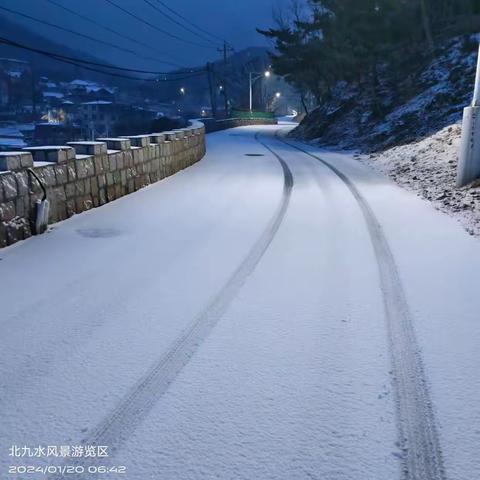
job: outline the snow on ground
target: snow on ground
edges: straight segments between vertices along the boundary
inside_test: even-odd
[[[460,221],[470,234],[480,235],[480,183],[478,182],[463,188],[457,188],[455,184],[461,129],[461,124],[453,124],[418,142],[392,148],[383,152],[359,157],[364,163],[385,174],[401,186],[432,202],[437,209],[448,213]]]
[[[127,466],[126,480],[208,480],[214,478],[238,480],[395,480],[401,478],[402,455],[397,440],[389,343],[375,252],[358,203],[338,177],[318,162],[262,134],[261,139],[282,156],[291,168],[295,182],[285,218],[256,268],[249,275],[212,331],[163,394],[146,388],[153,406],[125,437],[114,438],[118,447],[110,463]],[[273,133],[278,127],[239,128],[208,135],[208,155],[196,165],[143,190],[55,225],[50,233],[23,241],[1,251],[0,274],[0,477],[7,466],[25,461],[6,456],[10,445],[78,445],[110,416],[118,404],[132,398],[131,392],[165,353],[172,352],[181,333],[218,293],[267,228],[284,192],[282,169],[277,159],[253,138],[256,130]],[[347,155],[307,147],[334,164],[355,183],[379,219],[395,258],[412,314],[436,416],[449,480],[478,479],[480,434],[479,323],[480,244],[452,220]],[[64,463],[43,458],[34,462],[43,465]]]

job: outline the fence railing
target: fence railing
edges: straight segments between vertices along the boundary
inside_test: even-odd
[[[232,110],[230,117],[232,118],[245,119],[274,119],[275,117],[273,112],[252,111],[246,110]]]

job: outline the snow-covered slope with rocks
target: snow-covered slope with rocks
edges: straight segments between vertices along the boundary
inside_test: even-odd
[[[295,136],[310,140],[320,145],[360,149],[364,151],[379,151],[401,144],[409,143],[428,136],[460,120],[463,108],[470,103],[473,90],[475,68],[478,49],[478,36],[468,36],[452,39],[441,46],[435,59],[422,62],[407,59],[401,72],[392,73],[384,67],[380,69],[376,116],[372,111],[374,104],[371,85],[368,80],[358,84],[338,84],[330,100],[325,102],[309,115],[294,132]]]
[[[461,124],[453,124],[422,140],[414,143],[392,148],[383,152],[359,157],[363,161],[375,169],[387,175],[400,185],[434,203],[435,207],[452,215],[460,221],[471,234],[480,235],[480,180],[464,188],[457,188],[455,184],[459,145],[461,134]]]

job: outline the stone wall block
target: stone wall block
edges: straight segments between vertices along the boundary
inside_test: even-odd
[[[125,168],[125,162],[124,158],[125,154],[124,152],[119,152],[121,153],[116,154],[116,165],[118,170],[123,170],[121,169]]]
[[[131,143],[131,146],[142,147],[146,147],[150,145],[150,136],[148,135],[138,135],[134,136],[126,136],[121,138],[124,138],[129,139]]]
[[[65,185],[65,189],[66,197],[70,199],[75,197],[76,193],[75,183],[74,182],[70,182]]]
[[[3,195],[6,200],[13,199],[17,197],[18,193],[17,185],[15,176],[11,173],[5,173],[0,175],[0,179],[2,184],[3,190]]]
[[[5,224],[6,230],[7,244],[11,245],[32,235],[29,223],[25,218],[16,217]]]
[[[67,174],[68,182],[72,182],[76,180],[77,179],[77,175],[76,170],[75,161],[70,161],[66,163],[67,170]]]
[[[30,152],[19,151],[17,152],[0,152],[0,171],[14,171],[27,168],[33,168],[33,158]]]
[[[63,185],[67,183],[68,181],[68,177],[67,166],[64,164],[59,164],[54,166],[54,168],[56,179],[56,183],[59,185]]]
[[[120,180],[123,187],[126,187],[127,185],[127,176],[126,171],[125,169],[120,171],[121,179],[122,180]]]
[[[7,246],[7,233],[5,224],[2,222],[0,222],[0,248],[3,248]]]
[[[139,154],[140,150],[136,148],[133,151],[132,149],[133,164],[136,165],[138,164],[140,160],[140,156]]]
[[[90,183],[90,191],[93,197],[98,197],[99,187],[98,183],[98,179],[95,177],[93,177],[89,179]]]
[[[115,150],[119,151],[128,150],[131,148],[131,143],[129,138],[119,137],[117,138],[98,138],[97,141],[106,143],[109,150]]]
[[[27,147],[23,149],[23,150],[31,153],[35,162],[39,161],[44,162],[63,163],[69,160],[74,159],[76,154],[75,149],[67,145],[65,146],[51,146],[31,147]]]
[[[0,204],[0,221],[4,222],[8,222],[13,219],[16,215],[16,205],[14,200],[12,200],[7,202]]]
[[[108,202],[114,201],[116,199],[115,190],[115,185],[112,184],[112,185],[107,186],[107,198]]]
[[[104,174],[98,176],[98,185],[100,189],[105,187],[106,185],[106,175]]]
[[[149,135],[151,144],[157,144],[163,142],[165,139],[165,134],[163,133],[153,133]]]
[[[103,205],[107,203],[106,188],[102,188],[100,189],[99,190],[99,201],[100,205]]]
[[[113,174],[111,172],[107,172],[106,177],[106,182],[107,186],[112,186],[114,183]]]
[[[85,184],[83,180],[82,179],[78,179],[75,183],[75,197],[85,196]]]
[[[88,168],[85,159],[77,159],[75,162],[77,177],[77,179],[84,179],[88,177]]]
[[[93,158],[95,171],[95,175],[97,175],[97,176],[104,173],[103,161],[103,157],[102,155],[98,155]]]
[[[29,191],[29,174],[25,171],[18,171],[15,175],[16,180],[17,184],[17,191],[19,196],[23,196],[28,195]]]
[[[109,166],[109,172],[114,172],[117,168],[117,156],[116,154],[112,154],[108,156]]]
[[[85,178],[87,179],[83,180],[84,184],[84,191],[86,195],[91,195],[91,185],[90,178]]]
[[[107,153],[107,143],[98,141],[81,141],[77,142],[69,142],[66,144],[74,148],[75,148],[77,154],[95,156],[105,154]]]

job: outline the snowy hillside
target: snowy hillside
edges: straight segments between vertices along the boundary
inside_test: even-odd
[[[460,124],[454,124],[443,129],[437,133],[420,141],[390,149],[383,152],[359,157],[365,163],[390,177],[398,184],[432,202],[437,208],[450,214],[459,220],[471,234],[480,235],[480,181],[464,188],[456,188],[455,184],[461,128]]]
[[[463,107],[470,103],[473,88],[478,40],[476,36],[468,36],[447,41],[435,59],[425,63],[415,63],[407,58],[403,70],[394,74],[384,69],[379,72],[379,84],[377,94],[377,114],[372,111],[373,95],[370,87],[362,83],[354,85],[338,84],[330,101],[324,103],[309,115],[295,131],[295,135],[326,145],[333,145],[345,148],[360,148],[367,151],[377,151],[418,140],[460,120]]]

